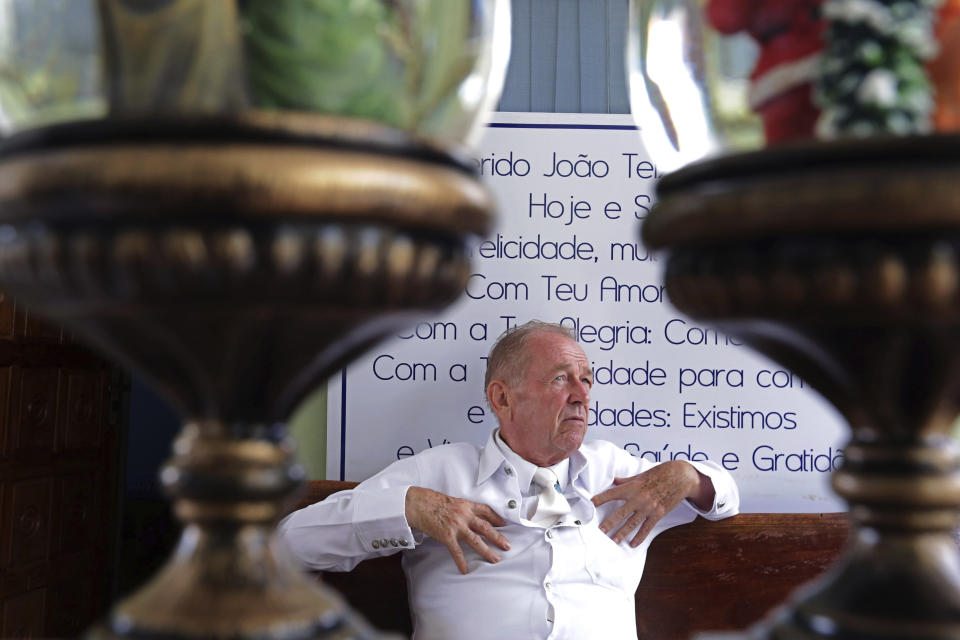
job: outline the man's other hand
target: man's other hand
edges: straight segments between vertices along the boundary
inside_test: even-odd
[[[659,520],[683,500],[688,499],[702,509],[709,509],[712,504],[714,492],[711,481],[697,472],[693,466],[683,461],[668,461],[631,478],[614,478],[614,486],[594,496],[592,500],[596,507],[614,500],[622,500],[623,504],[607,516],[599,526],[602,531],[609,534],[615,543],[619,544],[632,532],[639,527],[630,544],[631,548],[640,545]]]
[[[405,511],[408,524],[446,546],[450,552],[461,574],[468,574],[468,565],[459,541],[463,541],[490,563],[500,562],[500,556],[489,547],[483,538],[506,551],[510,548],[508,540],[494,528],[508,524],[488,505],[452,497],[423,487],[410,487],[406,495]]]

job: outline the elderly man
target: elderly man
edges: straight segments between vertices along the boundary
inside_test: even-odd
[[[500,424],[483,447],[460,443],[434,448],[394,463],[357,487],[292,514],[280,524],[283,535],[302,562],[313,569],[349,570],[364,559],[403,550],[416,640],[448,640],[539,638],[636,640],[634,598],[651,538],[666,528],[693,520],[697,513],[714,520],[738,513],[739,495],[730,475],[713,463],[676,461],[653,464],[603,440],[584,443],[593,373],[585,353],[565,327],[533,321],[508,331],[497,341],[488,360],[485,395]]]

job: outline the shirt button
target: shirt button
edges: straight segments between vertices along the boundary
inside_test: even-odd
[[[507,502],[507,504],[508,508],[512,509],[516,508],[517,504],[517,500],[512,499]]]
[[[408,542],[405,538],[400,538],[398,541],[399,545],[402,546],[408,546],[409,543]]]
[[[389,541],[386,539],[381,539],[380,542],[381,547],[383,548],[387,548],[389,544]]]
[[[553,534],[551,530],[547,530],[546,532],[546,536],[548,539],[552,539],[553,538]]]
[[[380,548],[380,544],[379,540],[373,540],[371,544],[374,549],[378,549]]]
[[[547,581],[544,585],[544,587],[546,591],[550,591],[552,588],[552,583],[548,582]]]
[[[720,509],[724,508],[725,504],[725,502],[721,502],[723,501],[717,503],[717,508]]]
[[[504,469],[504,473],[509,476],[512,475],[513,471],[512,468],[508,467],[505,467]]]
[[[390,545],[393,547],[397,547],[399,543],[398,543],[397,539],[390,539]]]
[[[579,526],[580,525],[583,523],[579,520],[575,520],[574,523]]]

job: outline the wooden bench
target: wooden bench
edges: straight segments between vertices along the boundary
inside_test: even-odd
[[[640,639],[663,640],[685,639],[698,632],[742,630],[760,619],[798,587],[814,578],[830,565],[845,544],[849,529],[846,514],[744,514],[718,522],[697,521],[662,532],[652,543],[641,583],[636,593],[637,628]],[[365,561],[349,573],[324,573],[320,579],[340,592],[355,610],[377,628],[411,634],[405,579],[400,568],[400,554],[387,557]],[[333,493],[356,485],[349,482],[313,481],[298,508],[318,501]]]

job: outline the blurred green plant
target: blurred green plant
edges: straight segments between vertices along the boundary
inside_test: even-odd
[[[487,90],[487,73],[492,62],[485,56],[490,0],[0,0],[0,127],[7,131],[59,121],[100,117],[107,113],[184,112],[221,113],[248,107],[301,111],[371,119],[430,138],[459,140],[472,126]]]
[[[392,126],[431,135],[462,125],[457,119],[463,115],[460,106],[462,84],[470,77],[480,52],[479,26],[474,19],[477,4],[469,0],[250,0],[243,6],[247,72],[252,101],[258,107],[311,111],[373,119]]]

